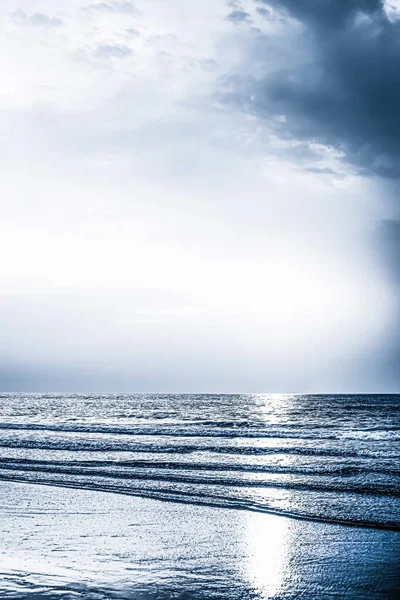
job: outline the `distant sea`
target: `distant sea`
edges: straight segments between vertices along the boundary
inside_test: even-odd
[[[106,503],[104,491],[121,498],[121,508],[116,514],[130,514],[131,509],[148,515],[147,506],[165,507],[174,516],[174,539],[178,539],[191,515],[214,515],[211,520],[247,519],[246,514],[259,513],[260,524],[282,522],[309,523],[316,536],[334,524],[342,539],[350,539],[356,529],[362,537],[371,529],[377,532],[400,532],[400,395],[144,395],[2,394],[0,398],[0,484],[6,497],[1,506],[13,532],[23,522],[28,540],[35,524],[42,527],[48,505],[54,510],[69,497],[75,515],[84,507],[87,511],[87,528],[97,507]],[[4,598],[47,597],[29,588],[0,583]],[[100,595],[92,598],[158,598],[157,593],[150,594],[145,586],[140,595]],[[9,543],[16,561],[31,543],[21,541],[17,549],[11,535]],[[350,588],[344,597],[381,598],[396,596],[368,595],[368,585],[357,597]],[[40,543],[35,552],[41,554],[52,527],[41,530]],[[221,553],[220,546],[208,536],[208,555]],[[6,582],[17,576],[13,565],[2,569]],[[24,520],[31,502],[37,502],[41,503],[29,521]],[[226,580],[220,589],[219,598],[236,597],[233,590],[229,596]],[[280,596],[258,594],[256,588],[251,594],[237,597],[267,598]],[[148,546],[149,524],[140,526]],[[102,528],[97,520],[96,539],[99,544]],[[314,597],[325,597],[321,587]],[[106,508],[103,519],[105,530],[108,517]],[[32,570],[24,564],[24,576]],[[197,533],[191,533],[195,547]],[[71,558],[65,557],[65,567]],[[142,502],[158,501],[149,505]]]

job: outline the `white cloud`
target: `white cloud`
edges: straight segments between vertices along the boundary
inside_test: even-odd
[[[400,4],[399,0],[385,0],[384,5],[385,12],[386,12],[390,19],[390,20],[394,21],[399,19],[400,17]]]

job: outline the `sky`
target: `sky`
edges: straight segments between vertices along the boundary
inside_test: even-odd
[[[400,392],[400,69],[400,2],[396,0],[103,0],[2,0],[0,8],[0,206],[0,391],[133,392]]]

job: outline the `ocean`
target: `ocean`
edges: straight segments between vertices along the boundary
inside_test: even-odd
[[[347,583],[342,598],[394,598],[399,581],[393,575],[399,567],[400,495],[400,395],[246,395],[2,394],[0,398],[0,484],[2,488],[3,559],[12,555],[15,563],[1,566],[3,598],[50,598],[56,588],[57,597],[118,598],[201,597],[201,589],[207,589],[206,598],[290,598],[305,591],[292,585],[293,596],[283,594],[281,587],[266,582],[262,593],[256,585],[234,594],[241,566],[232,572],[232,561],[245,565],[250,552],[243,552],[243,538],[269,525],[262,539],[277,547],[281,522],[298,531],[296,556],[304,555],[304,539],[315,538],[333,539],[348,540],[354,557],[354,540],[361,538],[377,560],[386,547],[388,556],[396,556],[395,566],[391,565],[387,595],[363,580],[359,597]],[[145,545],[147,556],[152,553],[149,522],[140,525],[141,537],[135,539],[135,567],[127,589],[126,566],[114,570],[112,591],[99,592],[96,569],[71,579],[71,557],[83,543],[77,532],[89,527],[99,546],[103,529],[111,537],[109,519],[124,539],[129,528],[120,515],[132,516],[130,506],[136,515],[164,511],[157,530],[167,546],[158,552],[158,561],[166,561],[174,544],[181,547],[183,535],[195,554],[199,549],[199,532],[213,524],[206,538],[209,564],[206,581],[215,576],[216,563],[220,574],[215,589],[193,580],[183,596],[170,590],[166,595],[153,585],[160,584],[159,562],[149,567],[143,584],[143,556],[138,557]],[[51,505],[51,515],[60,510],[65,525],[76,532],[69,553],[55,563],[49,551],[51,535],[61,535],[58,522],[42,526]],[[68,579],[54,585],[55,571],[51,575],[52,584],[43,582],[44,572],[30,567],[29,561],[45,555],[48,564],[69,570]],[[237,551],[224,572],[222,555],[233,530],[243,532],[228,543]],[[116,551],[114,546],[102,551],[103,563],[115,564],[115,557],[128,552]],[[169,570],[173,582],[180,578],[186,563],[177,560]],[[115,591],[116,571],[124,572],[124,593]],[[87,576],[91,581],[89,592],[75,586]],[[358,570],[368,564],[365,552],[357,557]],[[27,542],[15,541],[15,530],[20,526]],[[321,588],[302,597],[325,598]],[[85,524],[75,522],[84,507],[87,515]],[[40,582],[32,583],[32,574],[41,571]],[[219,539],[216,522],[226,523]],[[103,506],[102,521],[95,517],[98,506]],[[186,531],[195,514],[198,524]],[[260,556],[272,556],[266,546]],[[346,572],[349,580],[357,580],[353,573]],[[25,567],[19,570],[22,555]],[[140,592],[134,587],[140,579]]]

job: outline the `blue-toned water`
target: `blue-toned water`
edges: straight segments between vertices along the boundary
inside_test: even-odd
[[[400,530],[400,395],[77,395],[3,394],[0,398],[0,480],[14,481],[104,491],[188,504],[204,505],[271,513],[304,519],[384,529]]]

